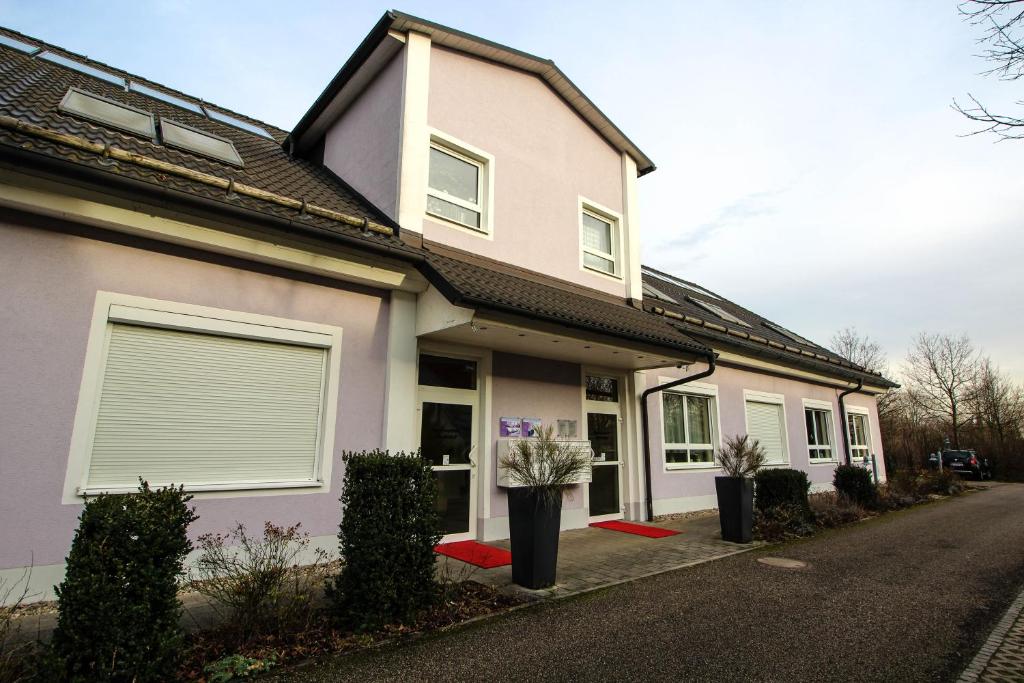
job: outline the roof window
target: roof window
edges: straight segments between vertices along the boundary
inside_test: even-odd
[[[168,119],[161,117],[161,136],[164,144],[184,150],[239,166],[243,166],[242,160],[231,141]]]
[[[39,58],[44,59],[51,62],[77,71],[84,74],[112,83],[121,87],[125,87],[125,80],[124,78],[108,72],[82,63],[52,52],[47,51],[39,55]]]
[[[814,343],[799,335],[786,329],[779,325],[768,321],[763,321],[763,325],[777,333],[786,337],[792,341],[810,346],[816,346]]]
[[[678,287],[718,300],[720,298],[712,293],[696,285],[691,284],[674,277],[646,268],[641,269],[643,273]]]
[[[212,119],[273,140],[273,136],[263,128],[247,122],[227,114],[208,108],[206,110],[208,116]]]
[[[148,112],[71,87],[58,107],[60,111],[78,116],[106,126],[110,126],[121,130],[151,138],[155,138],[155,126],[153,116]]]
[[[642,282],[642,291],[645,296],[649,296],[654,298],[672,303],[678,303],[676,300],[645,282]]]
[[[134,81],[130,81],[130,88],[131,91],[165,102],[198,114],[204,115],[203,108],[197,104],[158,90],[146,86]]]
[[[752,327],[746,322],[715,304],[687,297],[688,300],[698,306],[726,321],[746,327]]]
[[[39,50],[37,46],[0,34],[0,44],[17,50],[31,54]]]

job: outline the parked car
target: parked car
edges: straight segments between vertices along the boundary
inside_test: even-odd
[[[962,450],[946,450],[941,453],[943,467],[951,470],[963,476],[971,476],[979,480],[990,479],[992,475],[990,463],[986,458],[979,458],[974,450]],[[929,455],[927,466],[931,469],[938,469],[938,455],[933,453]]]

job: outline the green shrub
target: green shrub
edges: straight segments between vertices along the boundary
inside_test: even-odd
[[[310,541],[308,533],[302,532],[299,524],[285,528],[265,522],[262,537],[250,534],[240,522],[226,534],[205,534],[198,539],[200,554],[191,576],[194,590],[210,599],[210,604],[220,617],[221,633],[231,647],[241,647],[252,639],[272,635],[282,639],[303,632],[312,622],[315,610],[314,599],[327,574],[327,555],[322,549],[316,549],[308,556]]]
[[[239,654],[235,654],[218,660],[206,666],[203,671],[208,675],[208,683],[224,683],[234,680],[249,677],[270,671],[277,663],[277,658],[273,655],[265,659],[250,658]]]
[[[197,517],[181,487],[153,490],[143,481],[136,495],[101,495],[85,503],[68,558],[65,578],[58,588],[58,623],[51,642],[51,655],[47,663],[48,678],[69,681],[163,681],[174,676],[183,639],[177,590],[185,558],[192,548],[186,529]]]
[[[770,508],[755,510],[754,523],[754,537],[760,540],[771,541],[778,541],[812,535],[816,530],[807,509],[798,504],[784,502]]]
[[[805,472],[793,469],[773,469],[759,470],[755,476],[755,502],[757,510],[764,512],[783,505],[790,505],[809,513],[808,495],[810,483]]]
[[[833,483],[837,492],[847,497],[853,502],[867,508],[875,507],[878,502],[878,491],[872,480],[871,473],[864,468],[850,465],[840,465],[835,470]]]
[[[382,451],[345,454],[345,471],[342,497],[342,517],[338,536],[343,567],[328,591],[335,617],[343,624],[357,630],[372,630],[387,624],[406,621],[436,600],[439,590],[435,577],[435,557],[433,549],[441,538],[439,517],[436,508],[436,484],[429,464],[417,455],[392,454]]]

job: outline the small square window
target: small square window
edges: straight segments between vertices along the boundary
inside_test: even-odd
[[[829,460],[833,459],[832,428],[832,414],[830,410],[814,408],[805,408],[805,418],[810,460]]]
[[[429,165],[427,213],[475,230],[486,232],[485,211],[485,185],[486,167],[484,163],[439,142],[432,140],[429,153]]]
[[[615,276],[619,275],[618,256],[618,226],[616,220],[584,207],[581,213],[581,241],[583,266],[588,269]]]

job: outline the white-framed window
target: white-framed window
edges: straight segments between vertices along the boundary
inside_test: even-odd
[[[835,462],[835,444],[832,405],[826,402],[803,399],[804,411],[809,457],[810,462]]]
[[[434,130],[430,137],[428,181],[426,211],[428,215],[476,232],[489,234],[491,230],[491,205],[493,194],[493,157]]]
[[[110,293],[98,292],[65,487],[65,502],[81,502],[81,496],[134,491],[140,477],[156,486],[174,484],[198,492],[329,487],[338,387],[342,330],[336,327]]]
[[[581,258],[581,265],[584,269],[620,279],[622,274],[621,251],[620,217],[613,211],[581,198],[579,203]]]
[[[661,409],[662,415],[664,460],[666,469],[683,469],[716,467],[716,454],[718,439],[717,387],[713,385],[681,385],[678,390],[663,391]],[[672,378],[661,378],[660,383],[670,382]]]
[[[752,441],[757,440],[766,453],[766,464],[785,464],[789,462],[788,451],[788,439],[783,395],[745,390],[744,395],[747,433]]]
[[[851,451],[850,456],[852,460],[862,460],[870,455],[870,435],[868,415],[866,411],[862,412],[854,408],[847,408],[847,426]]]

